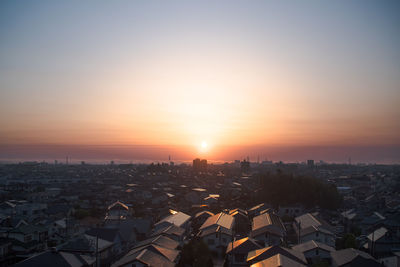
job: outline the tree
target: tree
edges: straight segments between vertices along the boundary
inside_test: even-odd
[[[346,235],[341,238],[336,240],[336,248],[337,250],[349,248],[358,248],[357,243],[356,237],[352,234],[351,233],[347,233]]]
[[[259,201],[271,203],[274,207],[278,207],[280,205],[290,205],[298,203],[302,204],[307,207],[321,206],[320,207],[333,210],[339,208],[342,202],[342,199],[335,186],[325,182],[323,180],[308,176],[295,177],[291,174],[286,174],[282,172],[278,172],[275,174],[261,174],[258,178],[261,188],[261,192]]]
[[[177,266],[182,267],[186,266],[187,265],[195,267],[203,267],[201,266],[211,267],[213,266],[211,253],[208,248],[206,244],[201,240],[192,240],[187,244],[183,246],[180,260]]]

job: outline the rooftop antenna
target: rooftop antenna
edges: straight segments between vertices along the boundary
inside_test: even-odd
[[[171,161],[171,155],[169,155],[168,158],[169,161]]]

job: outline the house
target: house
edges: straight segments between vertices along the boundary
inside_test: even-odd
[[[111,265],[114,267],[127,266],[153,266],[151,267],[163,266],[167,267],[174,266],[179,260],[179,251],[175,249],[178,247],[179,243],[167,237],[163,236],[156,236],[138,243],[136,246],[120,259]]]
[[[259,244],[253,239],[246,237],[229,243],[226,250],[226,255],[227,261],[228,261],[232,264],[229,266],[246,266],[247,264],[246,259],[247,261],[247,256],[249,252],[255,250],[260,249],[263,247]]]
[[[358,266],[369,267],[377,267],[381,266],[379,262],[376,260],[369,254],[356,249],[350,248],[341,250],[331,252],[332,262],[332,266],[335,267],[354,267]]]
[[[164,218],[155,224],[154,227],[155,231],[156,231],[169,225],[174,225],[182,228],[186,230],[187,232],[189,229],[191,216],[186,214],[182,212],[174,212],[174,213]]]
[[[145,267],[171,267],[175,266],[175,264],[164,257],[154,252],[149,249],[145,249],[140,251],[135,251],[135,253],[129,253],[111,265],[113,267],[126,267],[130,266]]]
[[[152,237],[150,238],[140,242],[135,245],[135,248],[144,247],[149,246],[147,245],[153,244],[170,249],[175,249],[179,246],[179,242],[176,241],[170,238],[165,236],[159,235],[160,236]]]
[[[12,240],[8,238],[0,238],[0,266],[11,266],[14,261],[13,253],[12,248]]]
[[[251,219],[252,218],[260,214],[260,212],[269,208],[265,203],[261,203],[257,205],[249,209],[248,209],[247,213],[248,211],[248,215]]]
[[[286,230],[279,216],[273,213],[264,213],[253,218],[252,223],[252,229],[250,235],[255,239],[260,241],[266,245],[270,246],[273,245],[277,245],[281,244],[282,240],[286,235]]]
[[[83,234],[70,240],[56,248],[61,252],[78,253],[83,255],[92,256],[97,250],[98,254],[99,266],[108,266],[113,259],[113,255],[112,251],[113,247],[113,243],[103,239]]]
[[[378,259],[378,261],[386,267],[399,267],[400,265],[400,252],[398,251],[396,252],[391,252],[393,253],[385,257],[381,258]]]
[[[97,237],[102,239],[113,243],[112,253],[115,255],[119,255],[123,252],[124,248],[124,246],[123,241],[118,229],[104,228],[91,228],[84,233],[92,237]]]
[[[294,205],[296,206],[279,206],[277,214],[281,217],[286,216],[294,217],[298,216],[302,214],[304,209],[303,208],[303,207],[299,205]]]
[[[295,218],[294,226],[293,226],[299,238],[299,243],[303,243],[308,241],[313,240],[327,244],[329,246],[334,247],[336,238],[335,234],[331,231],[332,227],[326,222],[309,213],[307,213],[302,215]]]
[[[218,198],[214,196],[208,196],[203,199],[203,203],[210,206],[214,205],[218,203]]]
[[[316,241],[313,240],[293,246],[292,249],[300,252],[303,253],[309,263],[318,262],[321,260],[325,261],[329,263],[330,263],[331,259],[331,252],[335,251],[335,249],[323,243]]]
[[[105,219],[105,224],[106,226],[111,225],[118,225],[122,222],[121,221],[125,220],[129,217],[130,213],[129,207],[125,204],[119,201],[117,201],[108,206],[107,211],[107,213]]]
[[[15,210],[16,204],[8,201],[6,201],[0,204],[0,209],[1,213],[7,215],[11,215],[15,214]]]
[[[280,254],[300,264],[306,265],[307,261],[303,253],[300,252],[292,249],[286,248],[279,246],[271,246],[248,252],[247,259],[246,258],[247,263],[251,265],[264,260]]]
[[[156,231],[151,235],[152,237],[160,235],[163,235],[168,237],[178,242],[182,243],[184,239],[185,235],[185,229],[177,226],[175,225],[169,225],[162,228],[161,228]]]
[[[31,252],[35,250],[46,249],[46,243],[48,236],[48,232],[46,228],[41,226],[33,225],[27,225],[23,224],[17,228],[7,231],[7,238],[13,239],[12,245],[12,249],[15,251],[25,253]]]
[[[234,229],[235,236],[239,236],[238,235],[243,237],[247,236],[251,229],[251,222],[248,217],[247,212],[246,210],[239,209],[229,210],[229,214],[235,218],[235,222]]]
[[[76,222],[72,219],[63,218],[49,223],[47,227],[48,227],[49,231],[49,239],[58,244],[64,241],[70,237],[72,237],[78,234],[79,232],[79,226],[75,223]]]
[[[291,258],[281,254],[277,254],[273,256],[256,263],[252,264],[251,267],[306,267],[307,265],[300,263],[296,261]]]
[[[23,216],[25,220],[33,221],[33,220],[38,218],[44,214],[47,208],[47,204],[37,203],[31,203],[26,202],[18,204],[15,208],[16,214],[16,215],[21,216]]]
[[[393,251],[399,251],[400,247],[400,238],[399,238],[394,234],[389,231],[384,227],[380,227],[380,228],[374,231],[367,236],[367,243],[364,244],[364,248],[370,251],[374,256],[378,256],[378,255],[382,256],[390,254]]]
[[[362,234],[368,234],[372,229],[375,226],[379,224],[384,224],[386,217],[381,214],[378,212],[374,212],[371,214],[366,214],[359,223],[359,227],[361,228]]]
[[[234,217],[228,214],[222,212],[208,218],[205,222],[200,228],[199,235],[208,246],[211,251],[219,252],[222,254],[226,252],[226,248],[229,243],[233,238],[233,233]]]
[[[210,217],[214,215],[214,214],[208,211],[202,211],[197,213],[196,213],[192,220],[192,227],[195,229],[199,229],[202,224]]]
[[[53,266],[62,267],[94,267],[97,259],[93,256],[87,255],[82,255],[78,253],[61,252],[59,251],[53,250],[51,251],[46,251],[39,254],[33,256],[14,265],[16,267],[29,267],[33,266],[50,267],[55,267]]]

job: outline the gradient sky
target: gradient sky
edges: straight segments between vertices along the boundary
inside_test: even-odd
[[[216,150],[234,146],[246,147],[254,153],[256,146],[287,147],[325,146],[330,147],[374,147],[370,152],[396,147],[397,155],[400,142],[400,1],[344,1],[22,1],[0,1],[0,145],[10,147],[37,145],[131,145],[169,147],[190,147],[210,158],[232,158]],[[6,150],[0,157],[18,157],[13,150]],[[207,151],[200,151],[199,146],[205,140],[208,144]]]

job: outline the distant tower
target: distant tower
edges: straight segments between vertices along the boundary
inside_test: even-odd
[[[260,158],[258,154],[257,159],[257,164],[261,163],[260,162]]]
[[[168,156],[168,161],[171,161],[171,155]]]
[[[70,164],[69,163],[68,156],[66,156],[66,165]]]

